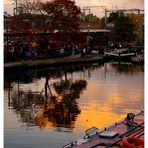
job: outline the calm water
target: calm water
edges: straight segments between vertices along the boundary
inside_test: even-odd
[[[67,67],[61,67],[49,69],[48,68],[40,70],[32,70],[25,72],[12,72],[12,74],[5,74],[4,85],[5,88],[4,93],[4,109],[5,113],[4,124],[5,128],[4,130],[5,148],[59,148],[66,144],[70,143],[72,140],[76,140],[84,136],[85,130],[93,126],[100,128],[102,128],[125,117],[128,112],[134,112],[140,109],[144,108],[144,67],[139,65],[133,65],[129,63],[106,63],[101,65],[96,63],[95,64],[71,66]]]

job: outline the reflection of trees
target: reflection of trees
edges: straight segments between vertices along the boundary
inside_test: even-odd
[[[91,73],[103,65],[96,64],[89,64],[87,65],[79,65],[62,68],[55,68],[52,70],[50,69],[38,71],[33,70],[24,77],[25,73],[21,74],[22,73],[16,74],[13,78],[9,76],[5,77],[4,86],[8,93],[8,104],[15,112],[20,117],[20,121],[27,124],[27,126],[37,125],[43,128],[47,128],[52,126],[57,127],[64,127],[72,129],[74,126],[76,120],[81,111],[78,105],[77,100],[86,88],[88,83],[84,80],[88,75],[89,79],[91,77]],[[130,65],[119,63],[121,64],[108,63],[104,66],[106,66],[106,71],[117,69],[118,72],[130,73],[139,72],[143,71],[143,67],[140,65],[136,65],[128,64]],[[45,77],[44,89],[43,91],[35,92],[31,90],[23,90],[18,86],[22,84],[24,85],[27,83],[33,82],[38,79]],[[73,73],[73,71],[77,71],[81,72],[82,70],[82,75],[81,79],[75,80]],[[15,84],[17,89],[15,91],[12,84]],[[58,78],[57,80],[51,81],[51,79]],[[28,77],[30,77],[28,81]],[[51,84],[51,82],[55,82]]]
[[[116,70],[120,73],[127,73],[132,74],[136,72],[140,72],[144,70],[144,67],[140,65],[137,65],[125,63],[125,64],[120,63],[118,64],[112,64],[112,67],[115,68],[116,68]]]
[[[44,116],[48,117],[50,121],[52,121],[53,124],[57,126],[62,126],[66,127],[71,128],[74,126],[74,123],[76,120],[77,115],[80,113],[80,110],[76,100],[76,98],[78,98],[80,97],[80,93],[85,89],[87,84],[86,81],[82,80],[78,80],[74,82],[70,82],[70,80],[65,80],[67,81],[62,80],[59,82],[55,82],[53,85],[53,86],[57,93],[57,97],[54,106],[55,104],[54,108],[48,108],[48,106],[44,112]]]
[[[11,104],[16,114],[20,115],[20,121],[24,123],[28,126],[34,125],[34,117],[36,110],[35,111],[35,106],[39,104],[43,104],[44,100],[44,98],[40,95],[42,94],[37,93],[33,93],[30,89],[28,92],[20,91],[13,94],[12,98],[12,102]]]
[[[93,64],[76,65],[65,66],[59,67],[58,68],[56,67],[49,67],[37,69],[28,69],[28,70],[26,69],[25,71],[21,70],[13,70],[13,73],[9,71],[5,71],[4,79],[7,80],[14,81],[14,82],[18,81],[24,84],[24,83],[26,84],[31,83],[38,79],[40,79],[47,76],[47,75],[51,75],[49,76],[53,78],[58,78],[63,76],[63,72],[65,72],[65,77],[66,75],[66,73],[78,72],[82,71],[80,72],[90,71],[93,69],[91,68],[96,68],[96,69],[102,66],[103,66],[103,65],[99,63],[95,63],[95,65]]]
[[[19,87],[19,83],[17,83],[18,87],[17,91],[13,92],[11,99],[11,104],[12,108],[19,117],[20,115],[20,121],[27,124],[26,125],[26,126],[30,126],[37,125],[43,128],[52,127],[50,126],[59,127],[64,127],[72,129],[74,126],[77,116],[81,113],[80,109],[76,100],[76,98],[79,98],[82,91],[86,88],[87,84],[85,80],[75,80],[74,82],[71,80],[62,80],[58,82],[54,82],[52,85],[49,83],[50,77],[46,76],[45,80],[45,84],[44,91],[38,92],[34,92],[30,90],[26,91],[21,90]]]
[[[42,127],[44,127],[49,123],[47,122],[51,122],[53,126],[60,127],[73,128],[77,117],[80,112],[80,110],[76,100],[76,98],[79,98],[82,91],[86,88],[87,84],[86,81],[82,80],[77,80],[73,82],[71,80],[67,80],[67,76],[65,76],[65,80],[62,80],[58,82],[54,82],[52,86],[56,92],[56,94],[54,95],[52,94],[51,89],[51,85],[49,85],[49,78],[47,75],[45,83],[45,98],[46,102],[47,102],[42,115],[40,115],[36,116],[35,120],[36,124]]]
[[[80,97],[80,93],[81,93],[83,89],[85,89],[87,84],[85,80],[77,80],[74,82],[72,84],[70,80],[62,80],[59,82],[57,82],[53,84],[54,87],[57,93],[63,95],[65,98],[65,94],[66,95],[69,93],[72,99],[73,98],[78,98]]]

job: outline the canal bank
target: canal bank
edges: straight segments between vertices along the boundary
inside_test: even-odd
[[[76,56],[71,56],[60,58],[51,59],[39,60],[29,60],[16,62],[4,63],[4,70],[8,71],[7,70],[17,69],[21,70],[19,69],[24,69],[40,67],[53,66],[61,66],[67,64],[65,65],[76,64],[82,63],[95,62],[99,62],[103,61],[104,58],[99,56],[92,57],[92,56],[81,57],[78,55]]]

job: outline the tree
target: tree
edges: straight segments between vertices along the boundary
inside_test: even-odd
[[[135,38],[134,32],[135,30],[135,25],[133,19],[130,17],[123,14],[125,13],[119,12],[112,12],[108,18],[107,22],[109,23],[113,23],[114,24],[113,31],[116,37],[116,41],[117,40],[122,42],[125,41],[129,42],[134,40]]]
[[[117,12],[113,12],[111,13],[110,14],[110,15],[107,20],[108,23],[115,22],[121,17],[119,16],[124,16],[124,14],[120,12],[121,13]]]
[[[100,23],[100,18],[95,15],[91,14],[86,15],[83,13],[81,13],[81,17],[79,19],[80,22],[89,23]]]
[[[55,0],[53,1],[49,1],[45,3],[42,3],[42,10],[44,11],[45,15],[47,15],[52,27],[52,31],[55,31],[56,29],[60,31],[66,32],[70,32],[79,30],[78,16],[80,13],[80,9],[76,6],[74,1],[68,0]]]
[[[49,24],[50,27],[51,25],[50,32],[53,33],[58,30],[58,32],[56,35],[57,37],[55,38],[64,43],[62,44],[74,44],[74,42],[72,38],[71,37],[72,34],[80,34],[79,27],[79,20],[80,8],[79,8],[76,6],[74,1],[68,0],[56,0],[52,1],[49,1],[45,3],[42,3],[42,9],[45,15],[49,17],[47,17]],[[81,42],[81,40],[78,41]],[[82,40],[84,40],[83,38]]]
[[[133,34],[135,27],[135,26],[132,19],[131,18],[126,16],[123,16],[119,18],[118,21],[115,22],[115,31],[117,36],[118,34],[119,38],[117,38],[121,41],[127,41],[129,42],[133,40]]]
[[[68,44],[66,43],[74,44],[73,40],[71,37],[72,34],[76,34],[78,35],[80,34],[79,21],[80,8],[76,6],[74,1],[70,0],[56,0],[45,2],[41,2],[38,0],[33,1],[29,0],[25,0],[20,6],[22,7],[22,13],[21,13],[16,16],[15,15],[15,20],[20,19],[16,21],[12,21],[13,30],[14,28],[22,30],[26,31],[30,30],[33,32],[37,32],[42,33],[43,41],[44,39],[44,43],[46,50],[48,47],[48,41],[51,40],[58,40],[63,42],[63,44]],[[18,21],[24,22],[24,20],[27,20],[30,28],[22,28],[14,23],[15,22],[20,22]],[[83,37],[85,36],[81,35],[82,39],[79,40],[79,42],[84,41]],[[57,37],[54,37],[53,39],[53,35]],[[66,36],[63,35],[67,34],[66,35]],[[59,33],[54,33],[57,32]],[[50,33],[50,38],[49,36]]]

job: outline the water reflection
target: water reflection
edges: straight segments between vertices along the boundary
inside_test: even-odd
[[[8,103],[9,109],[11,109],[15,111],[15,113],[20,115],[20,121],[27,124],[25,125],[27,126],[33,126],[37,125],[41,128],[58,127],[63,127],[71,129],[73,129],[77,117],[80,113],[81,111],[78,105],[77,100],[80,96],[80,95],[87,86],[87,82],[84,80],[73,80],[72,76],[69,80],[67,77],[67,73],[68,75],[67,69],[53,69],[55,70],[47,71],[44,73],[41,72],[37,73],[39,71],[33,72],[35,71],[29,71],[29,73],[20,73],[19,76],[14,77],[9,77],[9,79],[5,79],[4,83],[5,88],[8,92]],[[44,89],[37,91],[29,90],[25,89],[25,90],[20,89],[20,85],[29,83],[34,82],[40,77],[41,79],[42,75],[45,79]],[[54,79],[53,78],[58,77],[61,79],[50,84],[50,79]],[[13,90],[13,86],[18,88]],[[15,85],[13,85],[13,84],[15,80]],[[70,71],[71,73],[71,68]],[[12,82],[11,79],[12,78]]]
[[[5,74],[4,85],[5,90],[8,94],[8,103],[9,109],[14,111],[19,117],[19,121],[26,124],[27,127],[35,126],[39,126],[41,128],[46,128],[57,127],[57,131],[63,131],[63,128],[67,128],[71,130],[75,129],[75,124],[77,119],[81,114],[80,125],[89,124],[86,126],[90,127],[90,121],[84,123],[83,118],[86,118],[86,115],[94,118],[91,124],[98,123],[97,117],[98,115],[98,104],[102,105],[102,110],[104,104],[104,111],[112,109],[119,113],[120,108],[126,106],[120,106],[122,98],[118,94],[114,94],[113,95],[114,91],[110,92],[113,88],[113,84],[109,85],[108,83],[108,87],[100,87],[100,91],[103,95],[103,98],[96,94],[99,91],[93,92],[93,87],[95,91],[98,85],[93,85],[96,83],[95,79],[91,85],[90,79],[95,78],[96,80],[98,76],[103,73],[103,77],[104,81],[110,76],[111,81],[112,79],[111,75],[115,70],[117,74],[118,73],[130,74],[137,73],[143,71],[143,66],[130,64],[131,63],[108,63],[102,64],[94,63],[96,64],[81,65],[65,67],[61,67],[49,69],[34,70],[30,70],[26,72],[18,72],[10,75]],[[89,102],[94,100],[88,100],[88,106],[86,103],[84,107],[81,103],[81,109],[78,103],[79,98],[81,98],[81,95],[85,95],[89,96],[91,94],[90,99],[96,95],[99,103],[94,102]],[[101,119],[106,118],[111,118],[113,114],[109,117],[101,111],[99,115]],[[113,102],[116,104],[116,107],[111,106]],[[78,78],[76,75],[78,72],[80,75]],[[88,80],[90,86],[88,91]],[[108,98],[107,94],[112,93]],[[82,109],[84,113],[81,115]],[[121,90],[125,91],[123,88]],[[124,84],[121,86],[124,87]],[[93,108],[92,110],[89,108]]]
[[[144,67],[143,66],[135,65],[131,64],[133,63],[123,63],[117,62],[119,63],[116,62],[114,63],[112,63],[112,67],[116,69],[118,73],[121,73],[132,74],[136,72],[139,72],[144,71]]]

